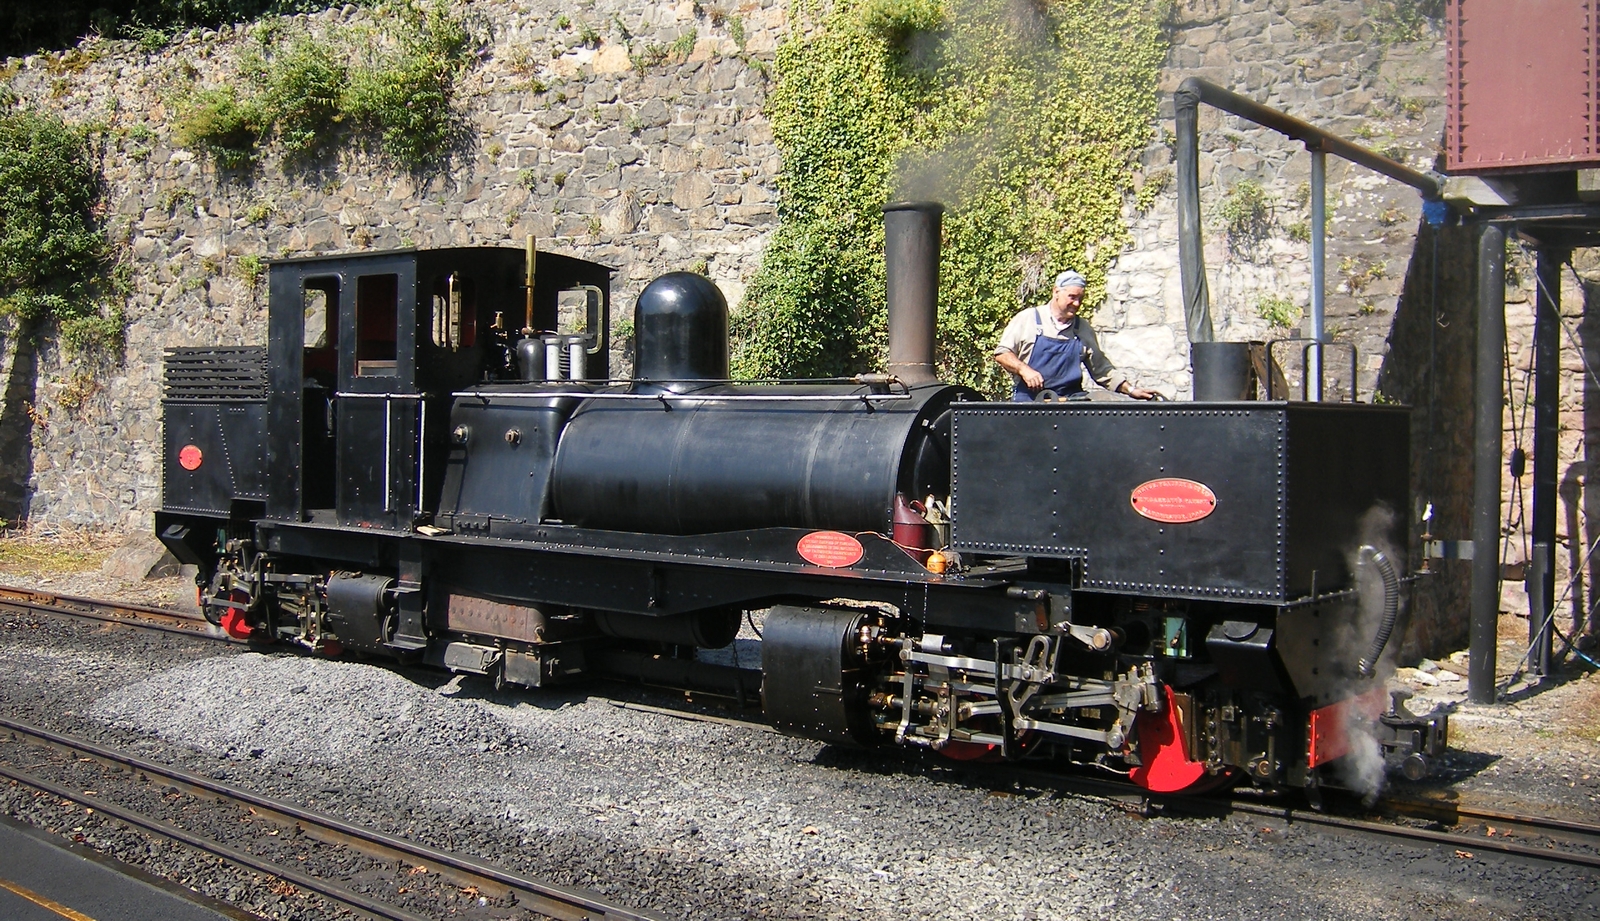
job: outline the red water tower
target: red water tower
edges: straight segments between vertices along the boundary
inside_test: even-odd
[[[1600,9],[1590,0],[1449,0],[1445,14],[1448,43],[1448,110],[1445,166],[1451,175],[1600,168]]]

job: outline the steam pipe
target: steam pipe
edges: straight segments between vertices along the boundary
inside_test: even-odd
[[[1214,337],[1208,289],[1205,276],[1201,230],[1198,167],[1198,106],[1202,102],[1303,142],[1314,155],[1330,153],[1373,170],[1419,190],[1427,199],[1439,198],[1443,192],[1441,179],[1411,169],[1396,161],[1202,79],[1192,77],[1184,80],[1174,94],[1178,196],[1180,265],[1186,324],[1190,342],[1210,342]],[[1320,241],[1323,234],[1313,231],[1313,241]],[[1320,283],[1313,292],[1313,299],[1320,297]],[[1322,197],[1314,195],[1314,210]]]
[[[1201,225],[1198,168],[1198,93],[1188,89],[1186,83],[1174,94],[1177,132],[1176,151],[1181,285],[1187,332],[1191,343],[1214,341],[1214,332],[1210,314],[1209,291],[1205,273]]]
[[[526,294],[525,315],[525,324],[522,332],[524,336],[531,336],[533,332],[533,324],[535,292],[536,258],[537,254],[535,238],[534,234],[528,234],[526,240],[526,258],[525,281]]]
[[[1493,703],[1495,696],[1496,630],[1499,604],[1500,546],[1500,523],[1503,391],[1501,375],[1506,331],[1504,312],[1504,230],[1499,225],[1485,224],[1479,237],[1477,335],[1475,378],[1474,497],[1472,524],[1473,555],[1471,584],[1468,694],[1474,703]]]
[[[937,301],[943,205],[932,202],[895,202],[884,205],[889,357],[887,371],[909,386],[937,381],[934,362],[937,319]]]
[[[1362,563],[1370,562],[1375,565],[1383,582],[1384,592],[1384,605],[1379,627],[1368,652],[1358,663],[1358,671],[1362,678],[1370,678],[1389,641],[1398,618],[1399,606],[1399,578],[1392,563],[1384,553],[1369,544],[1359,547],[1358,556]]]

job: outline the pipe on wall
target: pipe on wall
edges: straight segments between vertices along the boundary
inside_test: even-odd
[[[1184,80],[1174,93],[1180,265],[1186,325],[1190,342],[1210,342],[1214,337],[1204,263],[1199,194],[1198,107],[1202,102],[1303,142],[1317,161],[1316,171],[1328,153],[1363,166],[1418,189],[1427,199],[1439,198],[1443,186],[1438,177],[1418,172],[1392,159],[1202,79],[1192,77]],[[1321,310],[1320,280],[1313,294],[1313,311]],[[1320,253],[1322,234],[1314,232],[1314,248]],[[1322,197],[1314,195],[1313,208],[1319,207]],[[1320,327],[1313,335],[1320,342]]]

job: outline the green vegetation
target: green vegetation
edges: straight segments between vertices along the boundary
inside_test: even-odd
[[[1274,328],[1290,328],[1300,321],[1301,312],[1291,299],[1278,295],[1268,294],[1260,297],[1256,305],[1257,314]]]
[[[87,135],[54,117],[21,110],[0,114],[0,293],[0,314],[15,319],[26,333],[53,322],[66,350],[87,359],[113,361],[121,356],[125,321],[116,278],[109,270],[112,261],[101,217],[101,179]]]
[[[1384,44],[1417,41],[1439,28],[1445,9],[1445,0],[1369,0],[1366,4],[1366,19],[1373,27],[1377,38]]]
[[[35,576],[85,572],[99,569],[116,545],[117,536],[105,530],[87,530],[82,531],[47,529],[32,532],[25,530],[5,531],[7,523],[0,520],[0,572],[5,574]]]
[[[286,38],[282,26],[256,29],[262,55],[244,68],[242,90],[231,86],[196,91],[178,105],[177,137],[180,144],[208,153],[222,169],[244,170],[254,166],[265,139],[277,138],[291,167],[310,168],[324,161],[343,142],[351,138],[377,149],[397,165],[415,171],[436,165],[448,154],[462,127],[452,107],[456,78],[470,64],[473,37],[466,23],[439,0],[425,6],[399,2],[383,6],[385,28],[380,31],[331,31],[327,34],[295,33]]]
[[[696,29],[692,28],[680,35],[669,45],[668,52],[682,60],[687,60],[694,50],[698,37]]]
[[[1218,208],[1217,212],[1231,249],[1237,253],[1245,253],[1261,242],[1272,229],[1273,202],[1270,195],[1258,181],[1246,179],[1241,181],[1228,191]]]
[[[238,257],[236,264],[236,274],[249,288],[254,288],[266,271],[266,262],[258,255],[249,254]]]
[[[1348,256],[1340,261],[1339,270],[1343,280],[1343,286],[1351,295],[1358,295],[1374,281],[1386,277],[1388,269],[1386,260],[1371,262],[1352,256]]]
[[[266,117],[275,127],[286,158],[292,162],[309,162],[324,156],[336,138],[333,127],[343,120],[343,94],[350,77],[348,69],[335,55],[327,42],[317,40],[308,34],[300,34],[292,40],[276,59],[268,73],[262,108]]]
[[[1166,4],[1149,0],[1062,0],[1025,4],[994,0],[839,0],[830,7],[799,3],[790,37],[780,49],[767,111],[783,156],[781,222],[734,321],[736,374],[747,377],[836,375],[881,367],[885,321],[881,206],[891,198],[938,199],[947,203],[941,271],[940,369],[943,376],[998,394],[1007,384],[988,356],[1000,330],[1018,308],[1041,299],[1052,273],[1071,266],[1089,276],[1091,308],[1104,297],[1104,272],[1128,237],[1121,207],[1134,192],[1137,153],[1150,143],[1156,111],[1156,75],[1166,49],[1160,23]]]
[[[200,90],[181,103],[177,114],[175,137],[179,145],[198,150],[212,157],[219,167],[228,170],[245,170],[254,164],[259,144],[267,124],[267,115],[257,103],[240,99],[232,86]]]

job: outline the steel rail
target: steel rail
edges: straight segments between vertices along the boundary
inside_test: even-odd
[[[1015,769],[1009,772],[1013,777],[1038,786],[1072,794],[1131,803],[1130,796],[1138,796],[1142,815],[1181,813],[1212,818],[1243,814],[1278,820],[1287,825],[1310,825],[1379,836],[1443,845],[1462,850],[1484,850],[1551,863],[1561,863],[1600,869],[1600,854],[1528,846],[1489,838],[1468,837],[1458,832],[1413,828],[1380,821],[1333,815],[1315,810],[1252,802],[1238,794],[1228,801],[1203,797],[1152,794],[1137,788],[1118,790],[1121,784],[1092,778],[1077,778],[1029,769]],[[1600,826],[1551,819],[1524,817],[1546,828],[1559,828],[1600,849]],[[1497,816],[1501,814],[1463,808],[1460,815]],[[1512,824],[1508,815],[1505,823]]]
[[[1451,825],[1460,825],[1470,822],[1494,823],[1499,826],[1529,830],[1540,833],[1562,835],[1600,848],[1600,825],[1543,816],[1533,816],[1502,812],[1441,801],[1384,799],[1377,805],[1387,813],[1413,818],[1423,818]]]
[[[1179,812],[1195,815],[1216,816],[1234,812],[1276,819],[1289,824],[1316,825],[1365,833],[1496,852],[1600,869],[1600,855],[1515,844],[1505,841],[1465,836],[1459,832],[1411,828],[1373,820],[1338,816],[1312,810],[1267,805],[1236,795],[1228,800],[1152,794],[1128,783],[1024,768],[1001,769],[987,773],[990,782],[1000,775],[1066,793],[1138,806],[1144,814]],[[1452,825],[1463,825],[1463,820],[1493,822],[1505,826],[1559,833],[1571,842],[1590,845],[1600,850],[1600,826],[1551,817],[1523,816],[1455,804],[1384,800],[1378,806],[1399,814],[1426,818]],[[614,706],[644,710],[687,720],[712,721],[732,726],[770,732],[775,731],[768,725],[683,711],[610,701]],[[960,771],[974,770],[957,761],[947,766]],[[912,759],[933,764],[926,756]]]
[[[289,882],[306,891],[313,892],[370,916],[393,921],[427,921],[425,917],[367,897],[337,884],[255,856],[158,820],[152,819],[99,798],[51,782],[5,765],[0,765],[0,775],[19,784],[48,793],[60,800],[71,801],[125,823],[257,872]]]
[[[169,610],[137,604],[105,601],[74,596],[62,595],[17,587],[0,585],[0,612],[63,614],[79,618],[133,626],[186,636],[199,636],[226,641],[230,639],[222,629],[201,618]]]
[[[315,837],[354,848],[384,860],[404,859],[448,869],[452,875],[474,882],[486,882],[515,894],[527,908],[566,921],[666,921],[661,914],[609,904],[593,894],[530,879],[471,857],[433,848],[305,808],[37,727],[0,717],[0,727],[36,742],[77,753],[249,807],[282,824],[297,825]],[[95,797],[52,785],[48,791],[138,826],[220,856],[386,918],[413,919],[419,916],[289,868],[278,868],[261,859],[125,810]],[[0,774],[31,786],[47,789],[8,767],[0,766]]]

